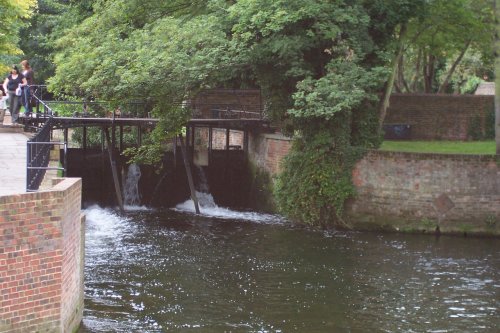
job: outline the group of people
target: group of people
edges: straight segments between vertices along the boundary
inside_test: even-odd
[[[19,122],[19,114],[21,106],[24,106],[26,116],[30,115],[32,111],[31,98],[31,87],[34,83],[34,72],[26,59],[21,62],[22,70],[21,72],[17,65],[13,65],[9,74],[4,80],[0,97],[1,101],[0,108],[0,112],[5,109],[5,105],[3,105],[7,99],[9,102],[9,109],[13,125]]]

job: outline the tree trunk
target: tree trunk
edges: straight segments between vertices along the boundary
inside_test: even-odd
[[[410,89],[405,79],[404,74],[404,55],[402,54],[399,59],[397,73],[398,71],[398,87],[402,87],[400,89],[401,91],[404,86],[404,88],[407,94],[408,93],[410,92]]]
[[[424,51],[424,64],[423,68],[424,74],[424,92],[427,93],[432,93],[432,84],[434,80],[435,70],[434,65],[435,67],[435,56],[431,55],[427,56]]]
[[[459,64],[470,45],[471,44],[471,40],[469,40],[466,44],[462,50],[460,54],[453,64],[448,72],[446,77],[442,84],[441,85],[438,90],[438,93],[444,93],[444,92],[448,85],[449,81],[455,70],[458,64]]]
[[[395,80],[397,68],[401,57],[403,53],[403,40],[405,36],[406,30],[406,23],[401,25],[399,35],[398,43],[398,47],[391,64],[391,72],[388,80],[386,84],[385,90],[381,100],[379,111],[379,130],[381,130],[384,122],[389,104],[390,96],[391,95]]]
[[[420,71],[420,65],[422,57],[422,49],[419,49],[418,52],[415,68],[415,72],[413,77],[412,80],[412,85],[411,92],[415,93],[416,91],[417,93],[418,86],[418,82]]]

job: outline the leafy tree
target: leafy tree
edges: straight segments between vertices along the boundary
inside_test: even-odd
[[[400,58],[398,70],[398,78],[396,85],[397,91],[423,91],[427,93],[437,92],[442,93],[448,91],[454,73],[469,49],[474,53],[479,53],[486,69],[492,62],[491,56],[494,18],[493,9],[489,0],[433,0],[426,3],[422,15],[410,21],[405,45],[405,57]]]
[[[57,0],[38,0],[38,7],[28,22],[28,24],[20,30],[20,41],[19,45],[24,54],[24,58],[28,59],[36,73],[35,78],[38,84],[45,83],[46,79],[54,74],[55,68],[53,61],[53,55],[55,51],[55,40],[64,35],[69,28],[80,23],[85,18],[92,14],[92,5],[95,0],[81,0],[77,1]]]
[[[36,0],[0,0],[0,9],[1,7],[0,16],[0,71],[6,71],[11,58],[9,56],[20,54],[21,51],[18,47],[19,38],[18,33],[20,28],[26,24],[26,20],[31,16],[36,4]]]
[[[421,1],[397,0],[245,0],[233,1],[213,0],[196,2],[179,0],[170,2],[111,0],[95,2],[93,15],[66,31],[57,42],[56,73],[49,81],[51,89],[57,93],[120,100],[133,97],[148,98],[153,106],[155,115],[166,120],[154,131],[152,145],[129,151],[139,160],[153,162],[158,158],[165,135],[177,133],[188,116],[188,111],[180,106],[182,101],[193,96],[199,89],[213,87],[260,87],[265,97],[267,116],[297,136],[293,151],[284,163],[282,175],[277,179],[277,196],[279,205],[285,215],[302,222],[313,224],[341,223],[344,201],[354,193],[350,172],[364,148],[378,145],[377,119],[377,98],[389,73],[387,66],[395,49],[398,27],[406,24]]]

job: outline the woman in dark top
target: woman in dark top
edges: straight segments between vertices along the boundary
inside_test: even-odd
[[[25,115],[29,116],[30,115],[32,111],[32,107],[30,101],[32,88],[30,86],[34,84],[34,72],[32,68],[30,66],[28,61],[24,59],[21,63],[22,69],[22,75],[26,78],[28,86],[23,87],[22,102],[23,107],[24,105],[25,111]]]
[[[4,81],[3,86],[5,91],[7,91],[9,98],[9,109],[11,116],[13,125],[18,122],[19,115],[19,111],[21,104],[21,96],[16,94],[16,88],[27,86],[27,81],[25,77],[20,73],[18,68],[15,64],[11,70],[11,72],[8,76]]]

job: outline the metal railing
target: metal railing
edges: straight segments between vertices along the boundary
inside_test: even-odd
[[[67,143],[55,142],[50,142],[53,117],[50,117],[36,135],[27,142],[27,170],[26,191],[31,192],[38,191],[47,170],[62,170],[65,175],[65,168],[59,167],[49,167],[50,155],[50,151],[53,145],[64,145],[64,156],[66,156],[67,150]]]

